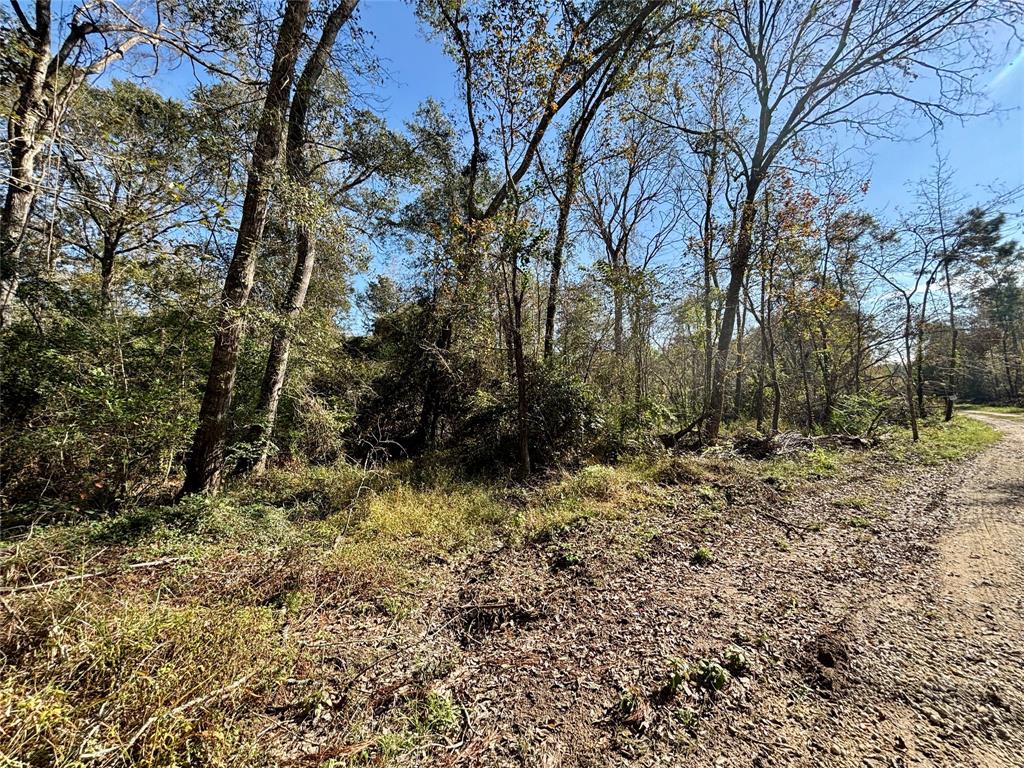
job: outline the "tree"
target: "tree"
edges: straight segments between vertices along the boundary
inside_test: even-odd
[[[599,269],[612,297],[612,336],[620,402],[624,401],[627,365],[626,315],[631,315],[630,329],[633,339],[629,346],[635,356],[633,409],[639,412],[644,388],[642,359],[650,320],[644,306],[650,299],[649,271],[655,259],[674,243],[680,213],[677,206],[664,204],[673,200],[677,171],[674,146],[668,133],[653,121],[639,119],[628,103],[611,113],[595,139],[604,148],[588,170],[582,189],[587,231],[600,245]]]
[[[243,472],[251,469],[260,474],[265,468],[289,355],[293,328],[304,305],[316,258],[315,238],[307,218],[300,215],[296,230],[296,255],[294,267],[281,309],[282,321],[273,334],[262,381],[253,433],[253,448],[249,458],[238,469]],[[310,128],[310,110],[340,30],[354,12],[358,0],[344,0],[332,7],[325,21],[319,38],[298,79],[288,116],[285,162],[288,180],[296,190],[309,189],[310,171],[307,156]]]
[[[202,219],[210,183],[190,133],[191,117],[183,105],[128,82],[115,81],[109,90],[90,90],[84,94],[84,104],[71,116],[59,144],[63,172],[68,180],[70,194],[61,196],[60,207],[64,213],[63,234],[69,246],[86,254],[100,269],[99,304],[108,309],[112,300],[116,264],[120,259],[161,246],[175,231],[180,231]]]
[[[249,166],[247,183],[234,250],[224,282],[208,378],[199,415],[199,424],[185,463],[185,477],[182,493],[217,492],[222,478],[226,433],[245,321],[244,312],[254,281],[257,253],[267,221],[267,208],[282,142],[282,137],[296,63],[300,53],[309,7],[309,0],[288,0],[275,45],[271,70]]]
[[[1019,5],[975,0],[889,0],[867,4],[857,0],[829,0],[803,6],[778,0],[729,0],[718,15],[720,31],[731,45],[728,66],[740,73],[744,86],[736,96],[756,105],[749,117],[750,131],[725,132],[722,137],[741,166],[745,189],[739,208],[737,231],[729,259],[729,278],[721,322],[706,432],[708,439],[717,439],[723,414],[730,349],[742,291],[751,259],[757,196],[767,176],[785,152],[817,130],[843,125],[868,133],[886,134],[901,108],[910,107],[936,120],[969,108],[971,80],[985,54],[972,31],[992,21],[1020,11]],[[907,82],[922,73],[936,79],[939,91],[934,97],[912,95]],[[736,114],[747,114],[741,106]]]
[[[6,324],[22,272],[21,255],[28,231],[29,218],[37,192],[37,160],[40,153],[54,135],[70,101],[89,77],[104,72],[112,63],[121,59],[133,48],[151,37],[155,33],[115,4],[83,4],[75,6],[68,21],[68,30],[62,37],[55,26],[51,0],[36,0],[32,22],[16,0],[11,1],[19,23],[18,44],[24,48],[23,59],[15,69],[17,98],[8,118],[7,137],[10,170],[0,220],[0,329]],[[54,52],[52,42],[56,36],[59,42]]]
[[[673,12],[666,0],[650,0],[638,4],[596,3],[592,6],[567,3],[490,2],[470,7],[464,3],[426,2],[420,4],[420,12],[443,37],[446,47],[459,65],[462,95],[471,142],[469,161],[465,169],[466,189],[462,226],[470,253],[474,250],[480,225],[498,216],[507,205],[513,209],[509,220],[518,220],[515,209],[523,203],[521,188],[534,165],[544,139],[559,114],[620,55],[661,38],[685,17]],[[527,403],[519,402],[520,445],[528,445]],[[486,146],[494,147],[500,166],[496,174],[488,175]],[[444,324],[436,347],[443,352],[451,342],[451,320]],[[525,364],[514,366],[522,399],[527,393]],[[421,421],[425,425],[432,423],[433,396],[428,392]],[[528,456],[521,452],[519,474],[529,473]],[[519,268],[515,259],[512,274]],[[484,192],[484,176],[489,188]]]

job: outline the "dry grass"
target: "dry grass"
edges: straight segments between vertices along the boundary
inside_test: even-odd
[[[122,596],[83,587],[21,598],[34,604],[27,608],[8,598],[8,607],[31,642],[9,650],[0,687],[0,753],[14,761],[32,765],[120,765],[157,766],[186,764],[233,765],[256,759],[252,702],[266,695],[281,678],[289,664],[291,649],[280,636],[280,619],[270,609],[187,605],[142,601],[137,593]]]

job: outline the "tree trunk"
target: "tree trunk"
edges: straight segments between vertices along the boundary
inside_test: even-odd
[[[199,415],[199,423],[185,465],[186,473],[182,493],[215,492],[219,489],[224,465],[224,446],[244,326],[244,312],[254,280],[257,251],[263,237],[274,166],[279,158],[284,123],[295,66],[301,48],[305,24],[310,5],[309,0],[288,0],[276,43],[271,73],[249,169],[247,184],[235,247],[222,292],[220,314],[216,330],[208,379]]]
[[[1015,359],[1014,368],[1014,386],[1015,398],[1019,398],[1021,388],[1022,368],[1022,353],[1020,341],[1016,327],[1011,327],[1011,340],[1013,347]]]
[[[813,433],[814,423],[814,402],[810,378],[810,374],[808,361],[809,353],[805,349],[802,338],[798,337],[798,348],[800,355],[800,363],[805,400],[805,415],[806,427],[808,434]]]
[[[253,428],[253,451],[250,458],[240,465],[239,472],[252,471],[259,475],[265,471],[270,451],[271,441],[286,374],[293,331],[303,308],[315,261],[315,243],[308,227],[303,224],[298,227],[297,259],[282,310],[281,322],[274,331],[263,376],[256,412],[256,421]]]
[[[546,307],[543,353],[544,360],[548,360],[553,356],[554,331],[564,251],[567,236],[569,217],[576,193],[579,172],[578,155],[579,148],[573,143],[569,151],[566,164],[566,183],[564,193],[559,203],[559,210],[556,228],[556,235],[551,256],[551,269]]]
[[[905,367],[906,372],[905,381],[906,396],[912,431],[912,438],[915,443],[919,440],[918,415],[915,406],[915,399],[912,382],[913,378],[913,364],[911,354],[912,312],[909,297],[906,301],[906,311],[904,341]]]
[[[923,297],[916,337],[916,385],[917,411],[923,417],[927,415],[925,400],[925,388],[923,368],[924,358],[924,332],[926,320],[926,308],[934,275],[927,280]]]
[[[1019,394],[1019,388],[1017,378],[1014,374],[1013,366],[1011,364],[1011,358],[1009,350],[1009,338],[1010,334],[1004,330],[1001,335],[1001,344],[1003,364],[1007,381],[1007,390],[1011,401],[1016,401]]]
[[[2,211],[0,215],[0,328],[6,326],[20,277],[20,256],[35,193],[35,162],[43,142],[43,124],[45,117],[44,93],[50,56],[51,15],[50,2],[37,2],[35,24],[30,58],[25,68],[25,75],[8,122],[9,177]]]
[[[855,317],[856,328],[855,341],[856,349],[854,359],[854,391],[858,396],[861,392],[861,388],[863,361],[865,353],[864,342],[863,316],[860,299],[858,299]]]
[[[526,368],[521,329],[521,298],[516,300],[512,339],[514,350],[517,387],[518,466],[518,475],[520,479],[525,479],[531,472],[531,462],[529,448],[529,409]]]
[[[948,422],[952,420],[957,380],[958,331],[956,327],[955,310],[949,268],[948,257],[943,263],[948,303],[951,340],[950,341],[950,357],[945,392],[945,406],[944,421]]]
[[[704,336],[704,368],[703,391],[703,407],[706,413],[710,408],[714,354],[713,356],[714,317],[712,303],[712,286],[714,282],[714,222],[713,213],[715,176],[717,171],[717,154],[712,153],[705,177],[704,202],[704,212],[702,226],[703,288]]]
[[[766,380],[767,354],[767,342],[764,324],[766,320],[766,303],[765,299],[766,283],[766,260],[763,247],[760,281],[759,312],[757,319],[760,323],[759,337],[757,388],[755,403],[756,429],[761,432],[764,420],[764,391]]]
[[[705,427],[706,438],[710,443],[718,439],[723,413],[730,347],[743,285],[752,247],[752,228],[755,216],[755,201],[761,178],[755,171],[748,182],[746,198],[742,205],[738,235],[730,260],[730,279],[726,293],[716,354],[708,418]]]
[[[296,234],[296,261],[280,313],[280,322],[274,332],[265,367],[251,436],[252,452],[237,467],[240,474],[251,470],[260,475],[266,470],[278,408],[287,370],[292,335],[304,306],[316,258],[316,245],[313,232],[307,223],[299,222]],[[354,12],[358,0],[345,0],[334,7],[327,19],[320,37],[297,82],[289,113],[285,157],[289,179],[298,185],[306,186],[310,183],[306,151],[309,130],[308,111],[340,30]]]
[[[743,382],[745,361],[744,354],[744,336],[746,316],[747,315],[745,304],[737,315],[737,361],[735,379],[735,388],[733,401],[734,419],[738,420],[742,418],[743,396]]]
[[[63,38],[58,40],[57,52],[51,56],[51,0],[36,0],[34,26],[21,16],[21,29],[31,41],[30,52],[16,84],[18,95],[9,116],[7,141],[9,156],[8,182],[0,218],[0,329],[7,324],[22,272],[21,255],[36,192],[36,160],[45,143],[53,136],[64,107],[89,75],[100,75],[112,61],[122,59],[129,50],[147,38],[140,25],[122,10],[120,22],[132,30],[112,31],[107,24],[94,18],[87,21],[76,19]],[[90,61],[83,61],[80,57],[84,50],[93,55]],[[99,46],[89,46],[89,38],[99,39]],[[104,8],[95,9],[102,15]],[[75,66],[66,66],[70,60]]]
[[[440,332],[426,373],[423,399],[417,428],[412,445],[404,446],[407,450],[418,451],[434,446],[439,417],[438,404],[440,397],[439,389],[441,384],[442,366],[438,363],[437,356],[445,354],[451,347],[454,334],[454,319],[450,310],[445,310]]]
[[[103,239],[103,247],[100,259],[101,282],[100,291],[100,302],[101,310],[106,311],[110,306],[112,299],[113,273],[115,263],[117,246],[119,238],[104,234]]]
[[[509,267],[511,273],[509,277],[510,284],[506,288],[507,305],[510,312],[510,342],[512,348],[517,395],[517,439],[518,445],[517,478],[524,481],[529,475],[531,470],[531,461],[529,447],[529,410],[527,374],[522,332],[522,306],[525,295],[525,287],[520,287],[519,280],[520,270],[517,260],[517,256],[513,253]]]
[[[620,284],[622,270],[617,264],[613,269],[613,286],[612,290],[613,308],[613,351],[616,358],[621,364],[625,354],[624,333],[624,292]]]
[[[837,383],[830,348],[831,341],[827,323],[823,322],[818,326],[821,332],[822,344],[820,351],[816,356],[822,376],[824,403],[819,419],[820,423],[827,426],[831,423],[834,409],[836,387]]]

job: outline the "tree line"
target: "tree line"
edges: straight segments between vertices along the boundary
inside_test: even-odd
[[[420,28],[451,59],[452,97],[426,100],[403,126],[388,121],[381,95],[396,86],[373,41],[389,31],[364,29],[357,1],[85,3],[60,12],[45,0],[29,8],[16,0],[1,16],[0,92],[7,109],[0,265],[4,499],[10,504],[49,501],[114,505],[152,494],[216,492],[228,476],[257,475],[287,462],[380,461],[427,456],[484,472],[504,467],[521,478],[555,463],[616,455],[657,443],[707,445],[720,439],[724,424],[772,435],[784,429],[864,434],[889,421],[912,429],[934,412],[950,420],[956,400],[1020,402],[1024,378],[1023,250],[1012,238],[1017,189],[969,200],[941,151],[901,209],[869,210],[867,172],[849,153],[864,140],[897,139],[990,109],[978,80],[994,60],[987,33],[1017,34],[1022,6],[1003,0],[726,0],[694,3],[675,0],[416,0]]]

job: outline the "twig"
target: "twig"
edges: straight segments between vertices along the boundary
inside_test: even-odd
[[[180,557],[169,557],[156,560],[130,564],[126,566],[87,573],[83,573],[51,580],[25,585],[4,587],[0,588],[0,594],[11,594],[38,590],[64,583],[79,581],[111,575],[126,571],[160,567],[179,562],[189,561],[194,558],[187,556]]]
[[[152,716],[139,728],[125,744],[113,746],[82,755],[82,759],[93,759],[120,750],[126,752],[131,749],[138,740],[144,735],[146,731],[162,717],[174,716],[192,707],[213,699],[222,697],[243,685],[256,674],[257,670],[253,670],[229,684],[206,694],[194,698],[167,711]]]
[[[745,509],[770,520],[784,527],[794,530],[809,532],[813,532],[813,528],[788,521],[771,513],[752,505],[747,505]]]

